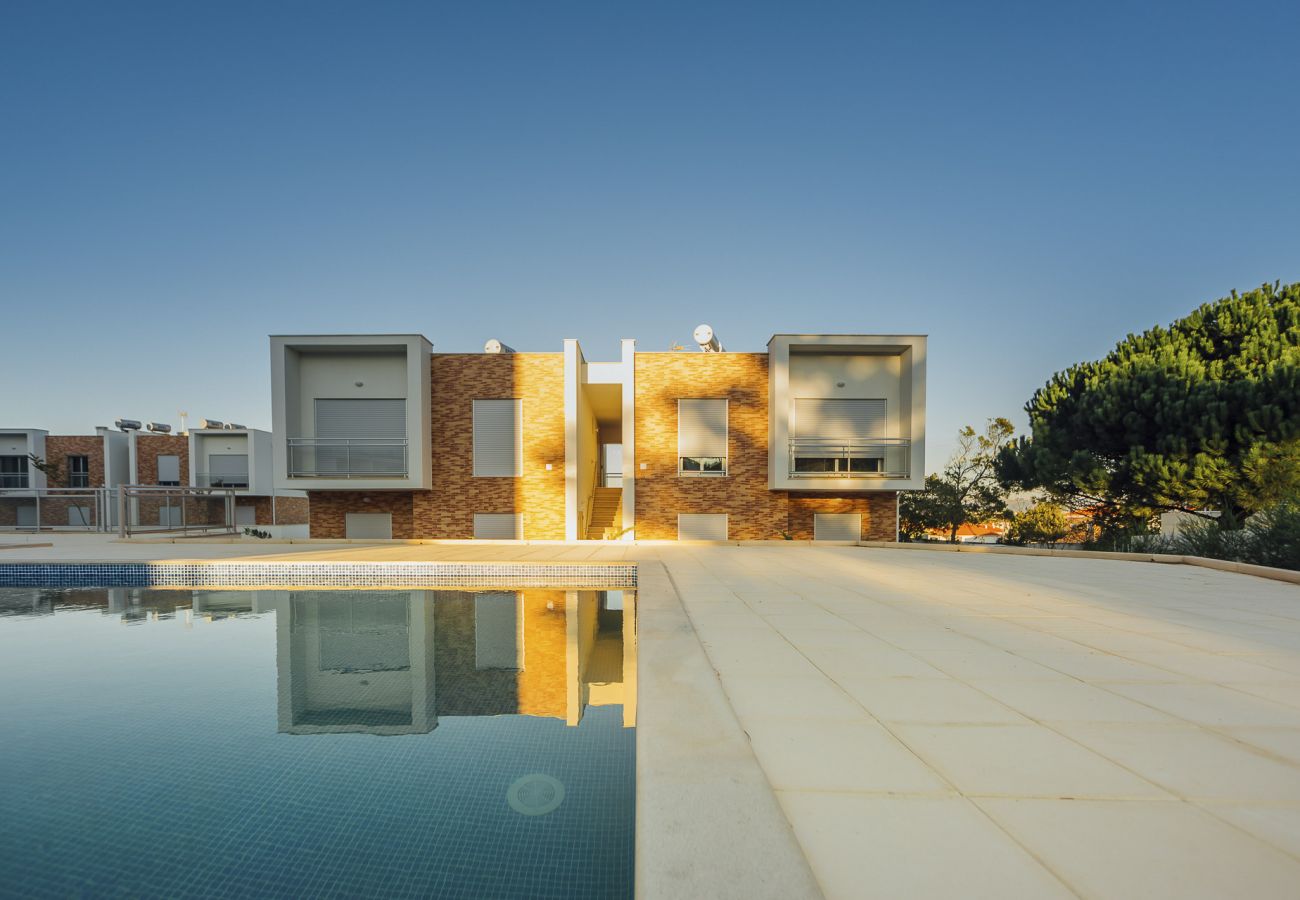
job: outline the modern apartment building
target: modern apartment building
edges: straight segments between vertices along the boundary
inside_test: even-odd
[[[774,335],[766,352],[725,352],[709,332],[701,336],[701,352],[640,352],[626,339],[615,361],[588,361],[577,341],[567,339],[559,352],[515,352],[491,340],[481,354],[436,353],[423,335],[271,336],[275,483],[309,493],[313,538],[580,540],[626,538],[679,540],[892,539],[896,536],[898,491],[922,488],[924,471],[926,337],[918,335]]]
[[[0,528],[99,529],[116,524],[116,490],[125,484],[152,487],[227,487],[235,490],[234,516],[237,526],[306,524],[307,502],[304,492],[277,489],[272,483],[272,445],[270,432],[244,428],[200,428],[183,435],[134,427],[121,428],[97,427],[94,434],[58,435],[39,429],[0,429]],[[155,498],[134,499],[132,513],[140,526],[170,527],[180,523],[180,502],[161,493]]]

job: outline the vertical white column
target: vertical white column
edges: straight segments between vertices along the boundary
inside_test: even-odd
[[[635,502],[637,466],[637,458],[635,436],[635,350],[636,340],[624,338],[621,343],[623,372],[622,389],[622,412],[621,433],[623,460],[622,516],[623,540],[635,539]]]
[[[577,339],[564,339],[563,346],[565,449],[564,467],[565,485],[565,539],[570,541],[579,540],[579,487],[578,470],[580,457],[579,400],[582,372],[582,355]]]

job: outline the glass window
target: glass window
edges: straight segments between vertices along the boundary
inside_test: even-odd
[[[679,474],[697,476],[724,476],[727,471],[728,437],[728,401],[724,399],[679,399],[678,407]]]
[[[67,486],[71,488],[84,488],[90,486],[89,462],[87,455],[70,455],[66,458],[67,472]]]

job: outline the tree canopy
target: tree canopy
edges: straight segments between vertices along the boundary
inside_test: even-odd
[[[1208,303],[1166,328],[1158,327],[1121,341],[1104,359],[1078,364],[1054,376],[1026,405],[1031,434],[1000,453],[997,472],[1006,485],[1044,489],[1058,499],[1139,509],[1219,509],[1235,519],[1293,494],[1300,486],[1300,283],[1280,287],[1275,284]]]
[[[966,425],[958,433],[958,448],[941,474],[927,476],[924,490],[899,494],[899,529],[910,538],[919,537],[925,530],[942,528],[948,532],[950,541],[955,541],[958,529],[967,522],[980,523],[1004,514],[1006,493],[995,477],[995,460],[1012,436],[1015,427],[1005,418],[989,419],[983,434]]]

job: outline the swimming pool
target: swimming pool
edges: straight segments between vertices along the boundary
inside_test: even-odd
[[[636,617],[634,591],[528,588],[486,591],[433,589],[353,590],[0,587],[0,778],[0,889],[28,896],[327,896],[626,897],[632,895],[634,838]]]

